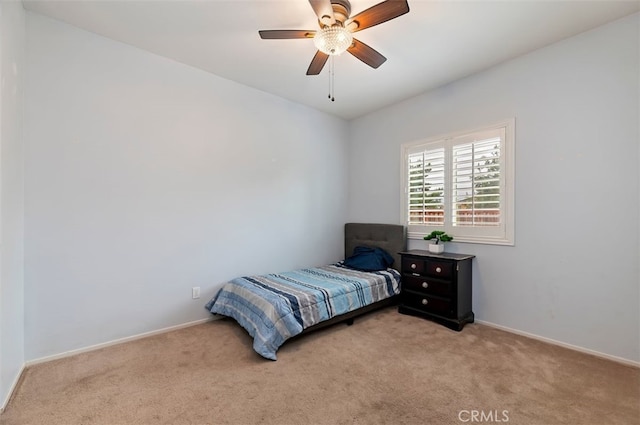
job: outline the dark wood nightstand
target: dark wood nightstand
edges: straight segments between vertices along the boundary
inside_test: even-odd
[[[401,266],[402,278],[399,313],[420,316],[437,322],[453,330],[460,331],[466,323],[471,323],[475,320],[472,310],[472,259],[476,256],[472,255],[447,253],[435,254],[422,250],[410,250],[400,253],[402,261]]]

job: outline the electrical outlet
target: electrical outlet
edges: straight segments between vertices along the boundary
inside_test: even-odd
[[[193,287],[192,290],[192,298],[194,299],[198,299],[200,296],[200,287]]]

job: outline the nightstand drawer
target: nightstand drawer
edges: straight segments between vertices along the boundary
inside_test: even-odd
[[[431,276],[441,278],[450,278],[453,274],[453,269],[454,263],[450,262],[442,261],[426,260],[424,263],[424,273]]]
[[[406,272],[420,274],[425,271],[425,264],[424,260],[412,258],[408,258],[402,257],[402,271],[406,273]]]
[[[405,306],[426,312],[438,314],[446,316],[453,313],[451,303],[449,299],[444,299],[436,297],[432,297],[424,295],[407,293],[403,293],[402,302]]]
[[[438,295],[449,296],[451,292],[451,285],[449,282],[432,280],[428,278],[417,276],[412,276],[406,275],[402,277],[403,289],[406,289],[417,292],[434,294]]]

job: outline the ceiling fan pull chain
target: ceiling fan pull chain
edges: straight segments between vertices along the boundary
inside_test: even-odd
[[[329,97],[333,103],[335,101],[334,92],[335,94],[335,90],[334,69],[334,55],[330,55],[330,67],[329,71],[330,83],[330,92]]]
[[[328,77],[329,87],[328,92],[329,90],[328,99],[330,99],[332,98],[332,85],[331,70],[331,66],[333,57],[331,56],[329,56],[329,64]]]

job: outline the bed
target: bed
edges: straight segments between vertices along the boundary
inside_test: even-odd
[[[355,317],[396,302],[400,287],[400,258],[398,253],[406,249],[406,233],[402,225],[358,223],[346,223],[344,229],[345,259],[335,264],[266,275],[240,277],[225,283],[219,291],[204,307],[211,313],[232,318],[253,337],[253,349],[266,359],[277,360],[276,351],[290,338],[340,322],[352,324]],[[373,267],[369,260],[375,261]]]

